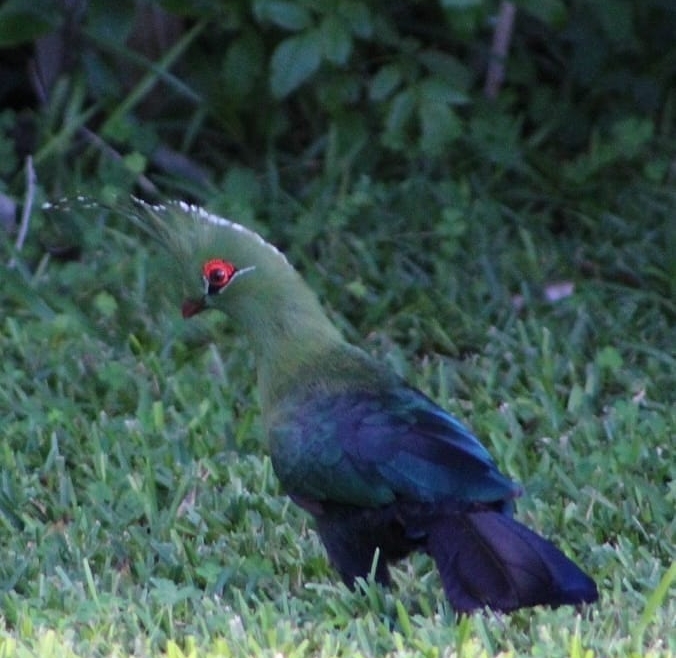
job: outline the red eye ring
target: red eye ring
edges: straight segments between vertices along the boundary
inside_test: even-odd
[[[226,287],[229,282],[237,271],[237,269],[233,264],[222,259],[212,259],[204,263],[202,270],[202,274],[207,287],[207,294],[211,295],[219,292]]]

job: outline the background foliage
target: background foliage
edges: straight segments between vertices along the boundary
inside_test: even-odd
[[[220,0],[109,3],[101,0],[6,0],[0,7],[0,208],[2,223],[0,353],[0,578],[2,655],[437,655],[674,656],[674,409],[676,262],[675,164],[676,6],[671,0],[523,0],[518,7],[503,83],[495,100],[486,99],[484,85],[500,3],[495,0],[382,1]],[[499,619],[486,614],[455,620],[424,557],[401,563],[392,593],[368,583],[356,594],[337,584],[307,519],[279,493],[257,421],[251,359],[245,341],[215,317],[184,325],[178,318],[174,284],[162,278],[162,258],[124,219],[71,200],[78,194],[124,205],[127,195],[188,198],[256,228],[288,253],[349,337],[383,359],[474,427],[507,473],[524,482],[529,495],[519,507],[520,516],[576,557],[599,581],[602,603],[587,610],[527,611]],[[27,238],[17,246],[17,219],[31,206]],[[66,195],[66,210],[46,212],[39,205]],[[26,156],[31,155],[35,178],[26,175]]]

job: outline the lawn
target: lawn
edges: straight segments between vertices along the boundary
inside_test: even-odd
[[[203,157],[223,169],[206,184],[159,175],[153,180],[162,195],[186,196],[259,231],[288,254],[348,339],[382,360],[475,430],[504,472],[525,485],[516,515],[559,546],[597,580],[601,600],[587,608],[534,608],[502,616],[488,611],[458,618],[445,601],[433,563],[421,554],[397,564],[390,591],[367,579],[354,592],[338,582],[309,518],[283,495],[273,472],[260,424],[253,354],[225,317],[207,314],[185,321],[180,312],[186,281],[172,280],[166,255],[129,220],[129,192],[148,191],[146,161],[134,150],[120,159],[75,142],[89,119],[79,79],[73,74],[39,111],[34,180],[27,180],[19,159],[0,191],[28,208],[23,242],[3,230],[0,259],[0,657],[185,656],[411,656],[651,657],[676,656],[676,458],[676,206],[671,109],[661,123],[636,116],[601,126],[571,151],[522,126],[518,113],[477,104],[455,159],[429,151],[431,135],[410,158],[390,133],[379,147],[365,139],[346,148],[332,131],[290,156],[292,137],[253,160],[249,151],[215,157],[202,135]],[[147,78],[103,114],[119,121],[151,88]],[[142,144],[146,128],[174,130],[166,115],[124,135]],[[198,162],[188,137],[199,133],[211,106],[185,129],[185,149]],[[19,125],[19,113],[6,111],[0,147],[13,150],[7,126]],[[65,190],[71,198],[56,209],[41,208]],[[96,207],[73,198],[82,190],[102,203]],[[152,75],[177,58],[180,48],[167,53]],[[204,25],[199,24],[179,42],[184,49]]]
[[[545,222],[483,212],[483,200],[455,243],[427,249],[417,264],[412,236],[365,234],[350,227],[320,239],[321,259],[303,264],[337,321],[365,348],[385,361],[476,429],[503,468],[527,487],[518,515],[562,546],[593,574],[602,593],[599,603],[584,609],[528,610],[504,616],[485,613],[458,620],[444,602],[437,574],[424,556],[400,563],[391,592],[367,581],[357,593],[338,584],[309,520],[278,491],[259,426],[252,358],[245,341],[219,317],[183,322],[173,283],[162,279],[162,254],[131,231],[123,234],[119,216],[100,221],[78,261],[44,260],[33,270],[23,261],[7,272],[2,291],[2,441],[0,506],[2,525],[3,655],[398,655],[659,656],[674,652],[674,356],[675,332],[668,243],[674,216],[656,193],[653,206],[626,208],[643,216],[607,217],[590,236],[552,235]],[[370,250],[370,262],[355,262],[345,251],[352,242]],[[561,287],[564,297],[548,302],[546,294]],[[370,215],[396,212],[391,208],[373,207]]]

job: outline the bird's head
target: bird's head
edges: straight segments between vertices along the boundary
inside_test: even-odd
[[[246,320],[252,323],[282,304],[304,295],[304,284],[281,252],[255,232],[239,224],[213,214],[200,207],[181,202],[168,202],[162,205],[151,205],[136,199],[136,209],[131,217],[143,230],[165,247],[170,256],[166,272],[174,287],[183,292],[182,315],[187,319],[209,309],[217,309],[232,317]]]
[[[186,298],[182,305],[182,314],[184,318],[189,318],[209,308],[216,306],[220,296],[230,287],[237,278],[253,272],[257,267],[253,265],[239,269],[232,263],[221,258],[212,258],[203,263],[202,272],[203,294],[197,298]]]
[[[259,365],[267,375],[263,379],[279,368],[308,358],[308,346],[312,346],[316,352],[321,346],[342,344],[342,336],[326,316],[317,298],[279,250],[253,231],[241,225],[210,213],[202,208],[181,202],[171,202],[161,205],[150,205],[138,200],[132,218],[147,234],[164,246],[170,257],[164,271],[173,289],[183,290],[182,316],[190,318],[208,309],[215,309],[227,314],[250,338],[259,357]],[[280,353],[285,355],[280,366]]]

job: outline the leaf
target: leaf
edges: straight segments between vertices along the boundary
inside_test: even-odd
[[[464,104],[470,101],[467,94],[457,89],[446,80],[437,76],[430,76],[418,84],[418,89],[422,102],[444,103],[454,105]]]
[[[325,58],[335,64],[342,65],[346,63],[352,51],[352,37],[347,29],[343,20],[335,14],[328,14],[321,23],[320,29],[322,34],[323,44],[323,51]]]
[[[369,87],[369,96],[372,101],[381,101],[387,98],[400,84],[402,77],[399,66],[395,64],[389,64],[380,68],[371,80]]]
[[[576,382],[571,388],[568,398],[566,409],[570,414],[579,414],[582,408],[585,398],[585,392],[583,387]]]
[[[390,109],[385,122],[387,132],[395,134],[401,132],[411,117],[415,104],[415,98],[413,93],[410,89],[406,89],[397,94],[393,99],[390,105]]]
[[[426,153],[432,155],[438,155],[453,141],[461,136],[463,131],[462,123],[456,114],[446,103],[436,100],[423,98],[419,106],[419,115],[421,126],[420,148]]]
[[[635,8],[632,2],[625,0],[615,0],[612,12],[601,3],[592,3],[589,9],[595,16],[606,38],[608,44],[614,43],[619,45],[623,45],[626,48],[636,43],[636,34],[634,30],[635,20]]]
[[[321,33],[317,28],[305,33],[287,38],[278,45],[271,58],[271,75],[270,79],[271,91],[278,100],[287,96],[315,73],[319,67],[321,61],[322,45]]]
[[[131,172],[138,175],[145,171],[147,164],[147,160],[144,155],[136,151],[135,151],[123,157],[123,161],[126,168]]]
[[[254,13],[260,22],[269,22],[288,30],[299,31],[306,29],[312,24],[312,18],[310,12],[304,7],[297,3],[281,0],[260,0],[254,3]]]
[[[96,295],[93,302],[94,306],[104,318],[109,319],[113,317],[117,311],[118,307],[117,302],[111,294],[105,291],[102,291]]]
[[[420,62],[424,64],[428,71],[439,79],[443,80],[446,85],[458,90],[465,90],[469,88],[472,82],[473,74],[468,67],[457,58],[447,53],[432,47],[421,52],[418,57]]]
[[[597,352],[595,360],[599,368],[609,370],[612,372],[616,372],[623,366],[623,358],[616,348],[610,346],[606,346]]]
[[[56,28],[59,22],[58,12],[52,7],[51,3],[31,6],[21,0],[11,0],[0,5],[0,47],[6,48],[33,41],[48,32]]]
[[[100,0],[96,2],[89,2],[87,9],[87,35],[96,41],[107,42],[113,41],[121,43],[125,42],[134,27],[135,21],[138,20],[135,3],[128,1],[111,3]]]
[[[367,4],[363,2],[351,0],[344,0],[338,4],[338,11],[349,25],[352,33],[359,38],[366,39],[370,38],[373,32],[373,24],[370,10]]]
[[[617,121],[611,128],[612,139],[610,141],[611,146],[607,150],[617,152],[618,156],[628,159],[629,158],[637,157],[653,137],[654,129],[654,123],[649,119],[639,118],[634,116],[630,116]]]
[[[531,14],[546,24],[552,27],[562,27],[568,19],[568,10],[563,0],[520,0],[519,9]]]
[[[227,94],[237,99],[241,99],[252,90],[257,80],[262,74],[264,63],[264,48],[261,37],[252,30],[248,30],[233,42],[228,49],[223,64],[223,74],[227,88]]]
[[[444,9],[457,10],[464,10],[479,6],[483,4],[483,0],[441,0],[441,5]]]

